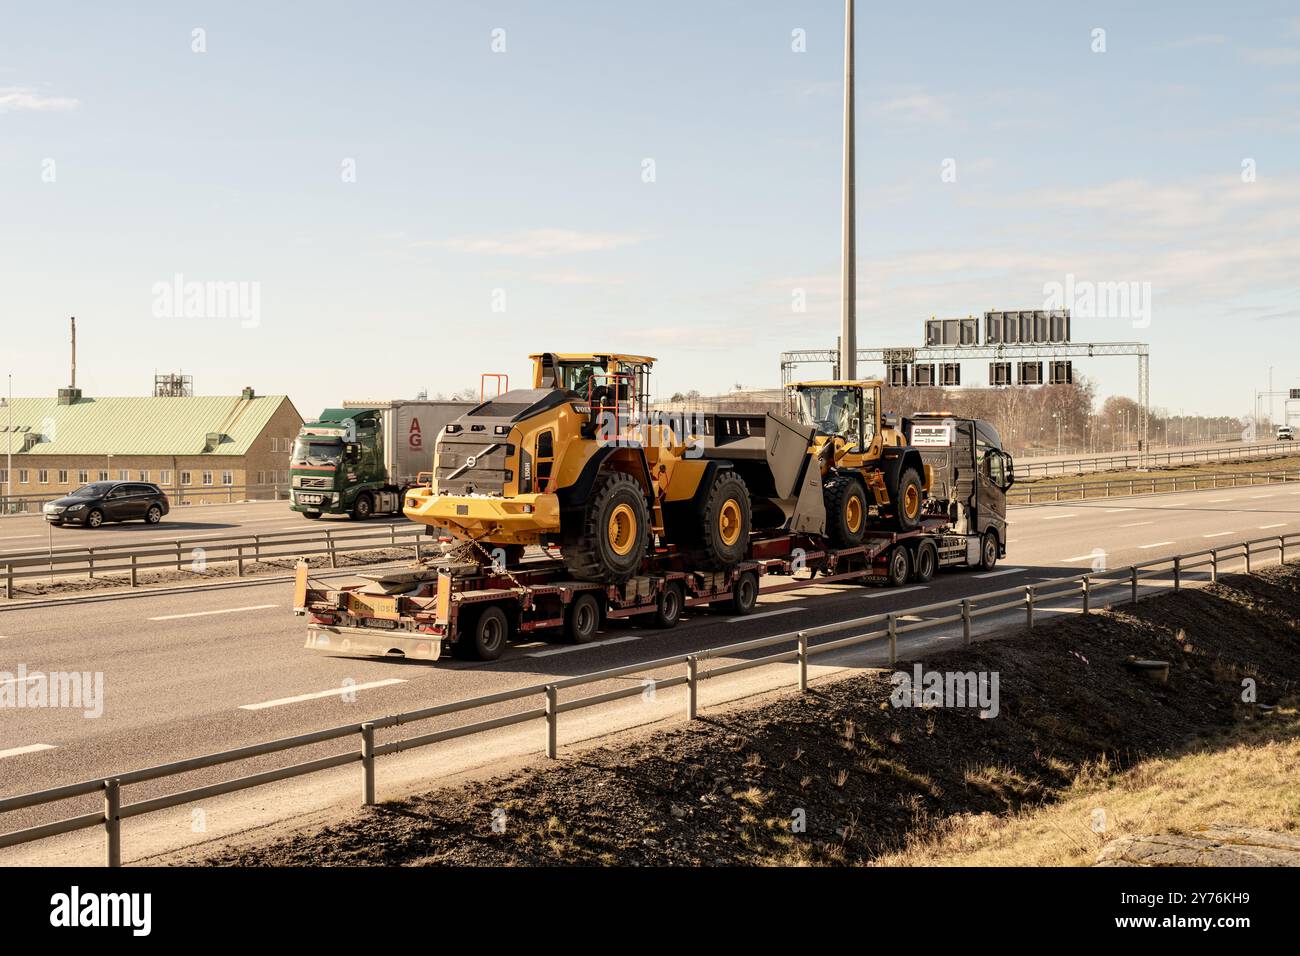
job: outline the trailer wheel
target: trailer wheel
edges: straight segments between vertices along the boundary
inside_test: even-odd
[[[911,572],[911,555],[906,545],[896,544],[890,550],[887,561],[887,583],[889,587],[900,587],[908,582]]]
[[[728,609],[733,613],[739,616],[747,615],[753,612],[757,604],[759,588],[757,575],[750,570],[741,574],[734,583],[732,589],[732,598],[727,604]]]
[[[564,631],[567,640],[575,644],[585,644],[594,639],[599,627],[601,616],[600,605],[592,592],[582,592],[573,599],[566,612]]]
[[[649,514],[642,488],[632,476],[619,472],[608,472],[598,478],[584,507],[562,516],[563,534],[562,555],[569,573],[579,580],[619,583],[632,576],[640,567],[645,553],[648,534]]]
[[[499,606],[491,605],[484,608],[462,633],[455,646],[462,651],[462,656],[483,661],[490,661],[498,659],[504,650],[508,641],[510,629],[506,614]]]
[[[675,626],[681,620],[684,604],[683,590],[681,584],[673,582],[666,585],[657,599],[656,610],[651,617],[654,626],[663,629],[669,629]]]
[[[866,490],[859,478],[851,477],[837,480],[826,492],[827,533],[835,546],[845,548],[861,545],[867,522],[867,509]]]
[[[892,495],[893,523],[899,531],[912,531],[919,527],[925,498],[922,477],[915,467],[910,466],[903,469],[899,477],[897,492]]]
[[[917,547],[914,559],[913,578],[917,583],[927,583],[933,579],[938,567],[938,557],[937,546],[931,540],[922,540]]]
[[[990,530],[985,533],[981,541],[979,568],[983,571],[992,571],[997,563],[999,555],[999,541],[995,531]]]

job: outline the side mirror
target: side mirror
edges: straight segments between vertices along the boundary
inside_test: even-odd
[[[899,420],[897,415],[893,413],[887,413],[882,416],[882,427],[886,429],[895,430],[897,429]]]

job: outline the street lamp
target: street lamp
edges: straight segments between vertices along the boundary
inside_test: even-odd
[[[6,480],[5,511],[9,509],[12,496],[12,437],[13,433],[12,426],[12,375],[11,372],[8,376],[8,397],[0,399],[7,410],[7,416],[6,441],[7,445],[6,464]]]

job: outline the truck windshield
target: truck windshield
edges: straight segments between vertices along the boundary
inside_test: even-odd
[[[300,437],[296,440],[292,455],[293,461],[336,463],[341,460],[343,450],[342,441],[336,440]]]

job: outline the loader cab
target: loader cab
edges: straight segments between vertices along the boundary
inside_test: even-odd
[[[877,382],[801,382],[790,386],[788,392],[793,413],[799,423],[814,427],[817,436],[842,442],[847,452],[865,454],[872,445],[880,429],[879,391]]]
[[[650,357],[613,353],[541,353],[533,355],[533,388],[556,388],[571,392],[581,401],[590,403],[594,411],[617,411],[622,415],[645,415],[648,409],[650,371],[656,359]]]

